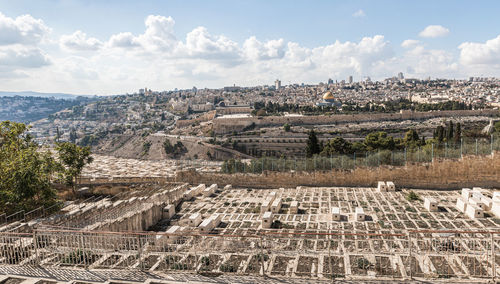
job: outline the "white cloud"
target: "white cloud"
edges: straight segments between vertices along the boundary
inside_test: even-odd
[[[433,76],[437,77],[442,76],[450,77],[458,74],[458,65],[455,60],[455,59],[451,53],[443,50],[427,49],[422,45],[418,45],[406,52],[400,60],[406,65],[410,75],[422,78],[422,77]]]
[[[406,39],[408,40],[404,40],[401,44],[402,47],[405,48],[412,48],[419,44],[420,42],[421,41],[410,39]]]
[[[459,46],[460,57],[447,50],[427,49],[419,40],[409,39],[399,43],[404,49],[396,54],[390,41],[382,35],[367,36],[357,41],[332,41],[328,44],[312,47],[306,47],[297,42],[289,42],[281,38],[261,40],[252,35],[240,43],[224,35],[211,33],[207,28],[200,26],[183,35],[176,36],[174,18],[155,15],[148,16],[145,20],[143,33],[134,34],[126,31],[114,34],[107,39],[96,39],[80,31],[60,37],[58,43],[63,50],[71,53],[60,52],[58,45],[47,39],[50,29],[40,20],[27,15],[13,19],[0,15],[0,83],[3,88],[14,89],[20,88],[41,91],[59,91],[79,93],[113,94],[133,91],[144,86],[159,90],[190,87],[219,87],[230,84],[247,85],[270,84],[276,77],[288,82],[316,83],[328,79],[346,79],[350,74],[358,78],[368,76],[374,79],[382,79],[404,71],[408,77],[456,77],[481,74],[500,75],[500,37],[479,43],[465,42]],[[427,27],[420,36],[436,36],[435,28]],[[86,56],[78,56],[82,50]]]
[[[167,17],[156,15],[150,15],[145,19],[146,30],[144,34],[140,35],[136,40],[141,44],[147,49],[159,50],[160,51],[170,50],[176,46],[177,40],[174,34],[173,29],[175,22],[172,17]]]
[[[187,53],[188,56],[205,59],[223,59],[234,58],[238,56],[239,49],[237,43],[224,36],[217,36],[211,35],[205,27],[198,27],[187,34],[185,44],[181,43],[179,50],[179,54]]]
[[[460,52],[460,62],[465,65],[474,65],[495,66],[496,68],[500,68],[500,35],[495,38],[488,40],[484,43],[464,42],[459,46]]]
[[[0,48],[0,67],[7,67],[15,69],[20,68],[36,68],[48,65],[51,63],[48,56],[44,52],[38,48],[21,46],[22,45],[13,45],[15,46],[4,47]]]
[[[361,9],[360,9],[351,15],[354,17],[364,17],[366,16],[365,12]]]
[[[135,49],[139,47],[142,49],[142,52],[155,53],[161,52],[159,53],[171,52],[176,48],[179,43],[174,34],[174,28],[175,22],[172,17],[166,17],[158,15],[149,15],[145,20],[145,26],[146,28],[143,34],[136,36],[129,32],[124,32],[112,35],[106,45],[111,48]]]
[[[41,41],[51,30],[46,26],[42,20],[36,19],[29,15],[25,15],[19,16],[14,19],[6,16],[0,13],[0,45],[21,44],[35,44]]]
[[[443,37],[449,34],[449,29],[444,27],[440,25],[429,25],[423,30],[419,33],[420,38],[421,37],[428,38],[432,38]]]
[[[271,40],[264,42],[259,41],[254,35],[245,41],[243,45],[243,52],[246,58],[250,60],[259,60],[278,59],[283,57],[285,53],[284,49],[285,45],[284,40],[282,39],[275,40]]]
[[[139,40],[131,33],[129,32],[125,32],[117,34],[111,36],[108,43],[112,47],[116,47],[127,48],[136,47],[140,46]]]
[[[103,44],[102,42],[95,38],[89,37],[82,31],[77,31],[70,35],[65,35],[61,36],[60,43],[61,47],[66,50],[73,51],[87,51],[96,50],[100,49]]]
[[[338,41],[330,45],[313,49],[313,58],[315,63],[322,67],[325,71],[330,70],[330,72],[340,71],[353,72],[360,74],[365,73],[369,73],[374,64],[378,61],[389,58],[392,54],[392,50],[389,45],[382,35],[377,35],[373,37],[364,37],[359,43],[351,42],[346,42],[342,43]]]

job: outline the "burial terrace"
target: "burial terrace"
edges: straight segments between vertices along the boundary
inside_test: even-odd
[[[461,191],[411,190],[417,195],[409,195],[410,190],[380,191],[376,188],[321,187],[305,187],[262,189],[224,187],[212,185],[193,185],[173,183],[160,185],[154,188],[131,191],[112,197],[105,197],[69,204],[59,212],[50,216],[16,224],[4,224],[0,229],[0,265],[16,271],[22,268],[29,272],[33,265],[51,269],[56,268],[78,271],[134,271],[139,274],[145,272],[166,277],[183,273],[224,277],[232,276],[253,277],[266,276],[292,280],[301,279],[320,281],[332,279],[360,280],[381,279],[389,280],[414,279],[454,279],[458,281],[486,281],[495,277],[500,271],[500,220],[489,211],[485,211],[483,217],[472,218],[457,209],[456,203],[461,197]],[[474,191],[486,198],[494,197],[494,190],[478,188]],[[427,210],[425,201],[437,204],[437,210]],[[270,226],[264,225],[263,218],[270,221]],[[209,194],[204,194],[206,188],[212,188]]]
[[[196,160],[191,161],[187,160],[165,160],[159,161],[121,158],[110,156],[97,155],[93,155],[94,160],[91,164],[87,165],[82,172],[82,176],[94,178],[109,178],[132,177],[174,177],[177,172],[188,169],[195,169],[200,172],[213,172],[220,171],[221,162],[217,162]]]

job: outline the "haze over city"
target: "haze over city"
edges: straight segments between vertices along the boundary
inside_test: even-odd
[[[377,81],[404,71],[407,78],[467,78],[471,76],[500,76],[500,19],[494,14],[500,9],[498,1],[426,1],[410,2],[388,1],[264,1],[190,1],[188,5],[180,1],[28,1],[0,1],[0,83],[3,91],[29,91],[104,95],[134,92],[138,87],[147,86],[157,90],[168,90],[176,88],[218,88],[235,84],[241,86],[271,85],[275,78],[280,78],[284,84],[295,83],[317,84],[329,78],[340,80],[353,76],[356,82],[368,77]]]

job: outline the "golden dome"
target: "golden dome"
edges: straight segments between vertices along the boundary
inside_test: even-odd
[[[323,99],[326,100],[334,100],[335,98],[331,92],[329,91],[325,93],[324,92]]]

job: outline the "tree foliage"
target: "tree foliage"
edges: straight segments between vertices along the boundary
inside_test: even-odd
[[[417,148],[425,145],[425,140],[421,140],[416,130],[414,129],[409,129],[405,134],[405,136],[403,140],[404,146],[411,149]]]
[[[383,150],[394,150],[396,145],[396,144],[393,137],[392,136],[388,136],[386,132],[381,131],[379,132],[375,132],[368,134],[365,138],[365,144],[367,148],[368,151]]]
[[[77,178],[81,173],[85,165],[91,163],[93,159],[91,155],[90,147],[81,147],[75,144],[68,142],[61,142],[56,144],[56,149],[59,155],[59,159],[64,167],[64,175],[67,185],[74,186]]]
[[[495,121],[494,128],[494,132],[499,133],[500,133],[500,121],[496,122]]]
[[[11,213],[21,210],[27,211],[42,206],[53,206],[56,202],[56,193],[52,188],[51,183],[56,173],[61,170],[60,164],[55,160],[49,151],[40,151],[39,145],[35,143],[27,132],[28,128],[25,124],[7,121],[0,122],[0,212]]]
[[[362,142],[358,141],[353,143],[341,137],[335,137],[327,142],[321,152],[321,155],[326,156],[339,154],[344,155],[350,155],[354,153],[364,153],[368,152],[381,151],[380,153],[385,153],[391,150],[408,148],[409,150],[413,150],[419,147],[427,145],[424,138],[420,139],[419,135],[415,129],[411,129],[406,132],[404,139],[397,138],[395,139],[387,134],[386,132],[373,132],[368,134]]]
[[[289,132],[291,129],[290,125],[287,123],[286,122],[283,126],[285,132]]]
[[[329,140],[324,147],[321,153],[323,155],[330,156],[328,155],[341,154],[352,154],[353,152],[353,145],[348,141],[341,137],[336,137],[334,138]]]
[[[315,129],[311,129],[309,133],[309,134],[306,146],[306,155],[307,157],[311,157],[316,154],[319,154],[321,150],[320,147],[318,139],[314,130]]]

